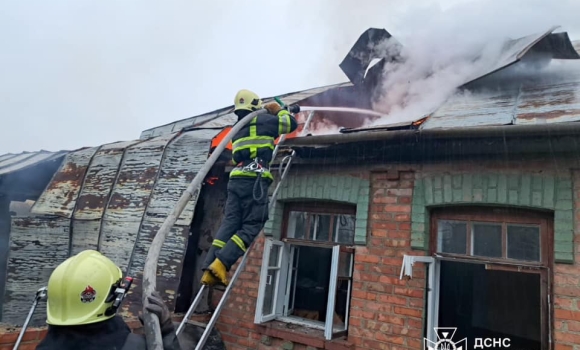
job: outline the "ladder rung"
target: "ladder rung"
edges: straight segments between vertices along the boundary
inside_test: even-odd
[[[205,329],[207,326],[207,324],[205,323],[200,322],[192,320],[188,320],[188,322],[187,323],[195,326],[198,327]]]

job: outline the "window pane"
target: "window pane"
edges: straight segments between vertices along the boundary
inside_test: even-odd
[[[323,242],[329,241],[330,233],[330,228],[331,216],[329,215],[317,215],[318,217],[317,226],[316,237],[315,241],[325,241]]]
[[[292,266],[292,269],[289,275],[291,283],[290,287],[290,291],[287,309],[290,315],[294,308],[295,291],[296,287],[296,283],[298,272],[298,265],[300,253],[300,247],[296,246],[294,250]]]
[[[269,270],[266,282],[266,286],[264,295],[263,308],[263,315],[271,315],[273,312],[273,304],[275,288],[276,280],[278,274],[278,270]]]
[[[351,263],[352,259],[353,253],[345,252],[340,252],[339,257],[338,273],[338,277],[347,277],[347,278],[351,277],[352,273],[351,269],[352,267]]]
[[[281,247],[278,245],[272,245],[270,253],[268,266],[271,267],[279,267],[279,261],[280,251]]]
[[[337,280],[337,291],[335,301],[335,308],[333,318],[333,331],[340,331],[345,330],[345,323],[346,315],[348,307],[348,301],[350,285],[350,280]]]
[[[463,222],[442,220],[438,220],[438,252],[461,254],[466,254],[467,232],[467,224]]]
[[[289,214],[288,230],[287,235],[288,238],[304,239],[306,231],[307,213],[303,212],[291,211]]]
[[[294,299],[293,311],[291,315],[311,320],[324,322],[325,318],[325,314],[328,298],[328,290],[331,266],[332,254],[332,250],[327,248],[304,246],[300,246],[300,252],[297,267],[296,283],[293,297]]]
[[[473,223],[473,236],[472,240],[473,248],[473,255],[491,257],[502,257],[502,225],[487,224]]]
[[[355,226],[355,216],[351,215],[335,215],[335,220],[333,232],[333,241],[339,243],[347,244],[351,244],[354,242]]]
[[[521,226],[509,225],[507,229],[507,258],[531,261],[540,261],[540,228],[537,226]]]

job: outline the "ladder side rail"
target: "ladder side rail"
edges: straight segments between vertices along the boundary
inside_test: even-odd
[[[250,253],[254,246],[254,241],[244,255],[232,277],[224,293],[202,335],[195,349],[196,350],[201,350],[205,344],[210,333],[218,319],[222,309],[226,302],[237,279],[245,267]],[[268,207],[268,211],[271,211],[276,202],[277,194],[286,176],[291,165],[292,159],[295,154],[295,151],[293,151],[273,194]],[[286,134],[283,134],[273,153],[273,160],[280,146],[285,139]],[[315,112],[311,112],[305,124],[304,130],[306,130]],[[184,318],[183,323],[188,321]]]
[[[267,109],[260,109],[249,114],[238,122],[223,139],[186,189],[171,212],[167,217],[151,243],[144,265],[143,276],[143,283],[142,304],[146,306],[147,298],[156,288],[156,276],[158,261],[161,249],[168,233],[173,226],[191,198],[198,191],[204,179],[235,134],[238,132],[256,116],[267,112]],[[143,307],[143,322],[147,344],[147,348],[151,350],[163,350],[163,345],[159,321],[156,315],[151,313]]]

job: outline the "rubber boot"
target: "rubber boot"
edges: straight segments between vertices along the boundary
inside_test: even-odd
[[[210,270],[205,270],[202,276],[201,280],[201,284],[205,285],[212,286],[219,282],[219,280],[212,274]]]
[[[223,285],[227,286],[228,284],[227,275],[227,271],[225,266],[217,257],[208,268],[211,272]]]

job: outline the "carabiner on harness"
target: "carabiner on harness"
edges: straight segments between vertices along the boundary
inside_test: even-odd
[[[265,172],[264,168],[262,166],[259,161],[260,160],[256,158],[250,163],[242,168],[243,171],[259,173],[261,173]]]
[[[262,187],[261,178],[262,174],[267,170],[262,166],[259,158],[255,158],[252,162],[247,165],[242,167],[242,171],[248,172],[252,172],[257,173],[257,177],[253,189],[253,196],[254,200],[258,201],[262,199],[264,194],[264,191]],[[260,194],[257,196],[258,188]]]

